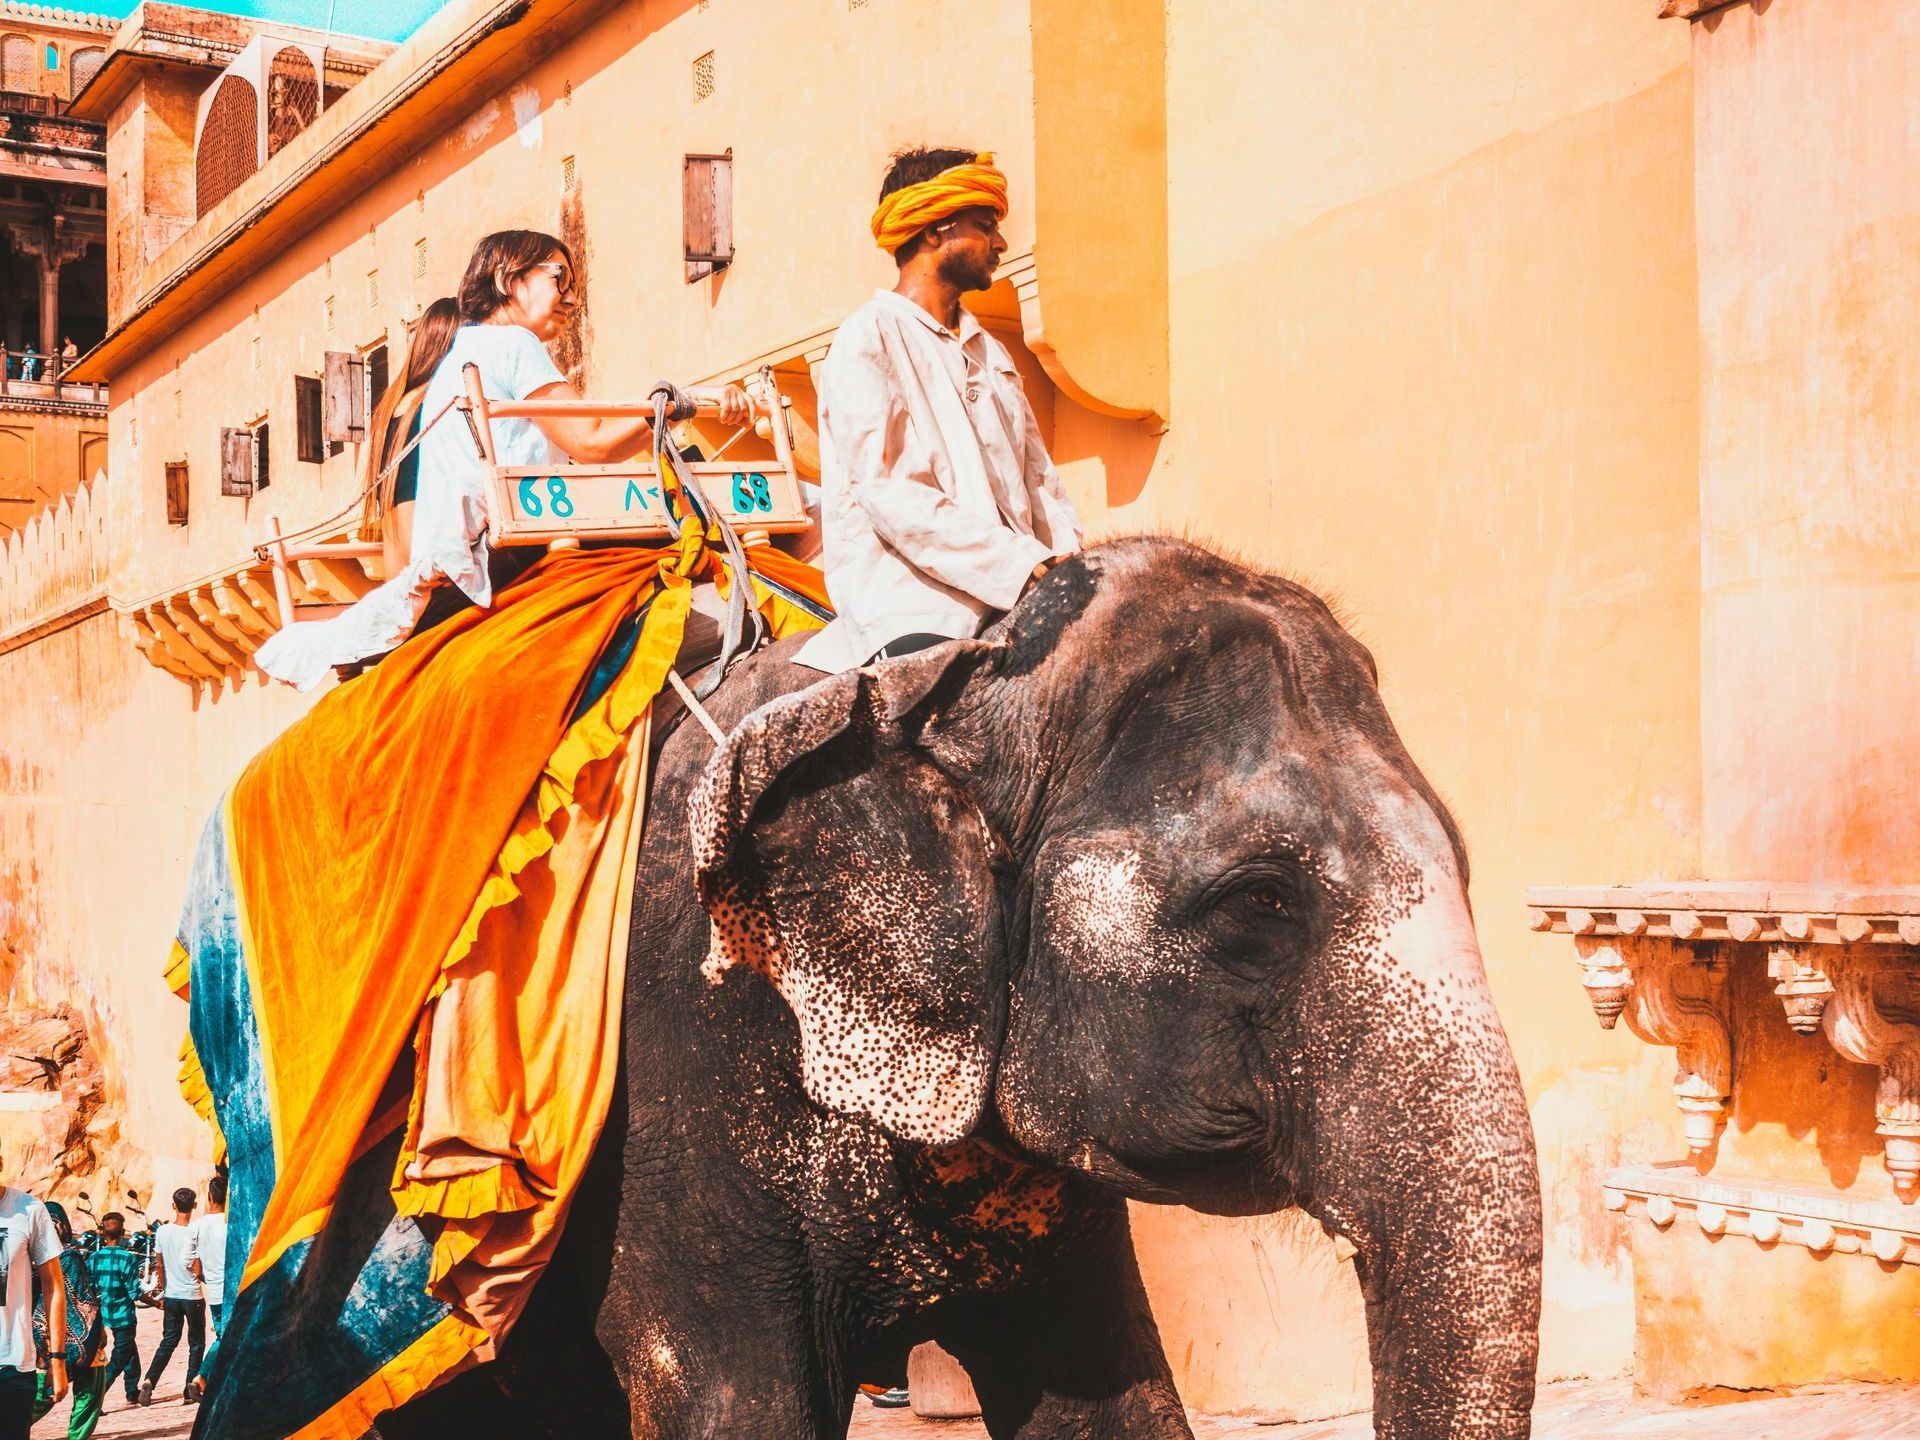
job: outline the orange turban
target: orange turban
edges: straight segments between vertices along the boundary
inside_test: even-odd
[[[981,153],[972,162],[950,168],[925,181],[905,187],[886,196],[871,215],[871,230],[879,247],[891,254],[926,228],[962,210],[978,206],[992,207],[997,218],[1004,218],[1008,210],[1006,175],[993,164],[992,153]]]

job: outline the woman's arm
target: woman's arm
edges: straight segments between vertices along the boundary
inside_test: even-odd
[[[65,1279],[58,1256],[36,1266],[45,1303],[46,1338],[49,1355],[49,1376],[52,1392],[52,1399],[56,1402],[65,1396],[69,1387],[65,1354],[67,1342],[67,1300]]]
[[[641,417],[628,418],[564,416],[538,418],[534,422],[546,437],[576,463],[595,464],[627,459],[649,447],[653,439],[651,421]],[[727,424],[745,424],[752,418],[752,405],[744,391],[738,386],[726,386],[720,393],[720,419]],[[525,399],[578,401],[585,398],[570,384],[562,380],[531,391]]]

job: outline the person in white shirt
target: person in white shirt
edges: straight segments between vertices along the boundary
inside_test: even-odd
[[[188,1269],[200,1281],[213,1335],[216,1340],[221,1333],[224,1307],[224,1278],[228,1221],[225,1207],[227,1181],[224,1175],[216,1175],[207,1183],[207,1212],[190,1225],[187,1258]]]
[[[445,353],[437,359],[417,409],[425,429],[417,449],[417,491],[410,514],[409,561],[400,572],[332,619],[283,628],[263,644],[253,658],[266,674],[310,690],[333,668],[386,653],[413,632],[468,604],[490,608],[495,590],[516,578],[544,553],[536,546],[498,554],[487,541],[486,491],[491,475],[478,458],[468,426],[454,413],[437,419],[446,403],[464,392],[464,366],[474,363],[489,399],[571,401],[585,398],[564,377],[546,347],[559,337],[579,302],[573,257],[565,242],[542,232],[515,230],[488,234],[475,245],[456,299],[461,323]],[[493,418],[491,432],[496,461],[503,466],[614,462],[637,455],[652,443],[651,421],[642,417]],[[739,386],[726,386],[718,395],[720,421],[742,425],[752,418],[752,402]],[[422,370],[410,354],[403,379]]]
[[[174,1218],[156,1231],[156,1278],[162,1299],[163,1335],[138,1392],[138,1404],[150,1405],[156,1383],[170,1361],[185,1328],[188,1348],[187,1381],[182,1400],[190,1404],[199,1398],[192,1382],[200,1371],[205,1349],[205,1316],[200,1284],[189,1264],[190,1229],[198,1198],[192,1188],[182,1187],[173,1191]]]
[[[51,1401],[64,1397],[70,1387],[65,1358],[67,1309],[65,1280],[59,1259],[63,1246],[48,1210],[38,1199],[13,1186],[0,1184],[0,1440],[28,1440],[36,1401],[38,1359],[33,1327],[35,1275],[45,1299]]]
[[[1054,470],[1010,354],[960,303],[964,293],[988,290],[1006,243],[998,227],[1007,210],[1005,178],[988,157],[968,150],[921,148],[895,154],[870,226],[877,242],[894,256],[899,278],[841,324],[823,365],[818,389],[825,577],[837,618],[795,655],[799,663],[832,673],[951,639],[972,637],[1012,606],[1051,564],[1081,548],[1082,528]]]

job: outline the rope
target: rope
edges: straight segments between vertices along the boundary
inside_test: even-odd
[[[391,461],[374,475],[348,502],[340,511],[309,526],[283,533],[276,538],[277,543],[284,544],[307,539],[329,531],[360,507],[368,496],[386,480],[424,439],[429,431],[465,398],[457,395],[450,399],[420,429]],[[254,547],[255,554],[264,559],[272,545]]]

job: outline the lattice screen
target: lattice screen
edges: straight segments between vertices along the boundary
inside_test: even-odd
[[[31,94],[38,92],[38,48],[29,37],[17,34],[10,34],[0,37],[0,87],[8,91]]]
[[[105,50],[101,48],[90,48],[74,51],[70,58],[70,95],[77,96],[98,72],[104,62]]]
[[[311,124],[319,112],[320,82],[311,58],[291,46],[280,49],[273,59],[268,78],[267,131],[267,153],[270,158]]]
[[[237,76],[224,76],[207,113],[196,158],[196,200],[198,216],[206,214],[259,167],[258,96],[252,84]]]

